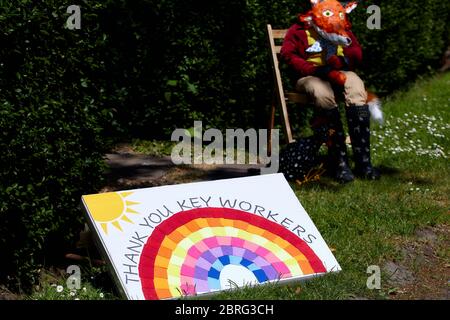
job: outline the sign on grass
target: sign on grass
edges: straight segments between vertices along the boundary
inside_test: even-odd
[[[268,175],[131,190],[82,196],[82,200],[91,227],[97,237],[120,288],[129,299],[165,299],[183,296],[205,294],[240,286],[276,281],[284,282],[303,279],[328,272],[340,270],[340,266],[282,174]]]

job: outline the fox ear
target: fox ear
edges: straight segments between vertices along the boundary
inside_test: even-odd
[[[312,7],[313,7],[321,1],[322,0],[310,0]]]
[[[308,22],[312,21],[312,16],[308,14],[301,14],[298,16],[300,21],[304,23],[308,23]]]
[[[349,2],[349,3],[345,5],[345,10],[348,15],[351,11],[352,11],[357,7],[358,3],[353,1],[354,2]]]

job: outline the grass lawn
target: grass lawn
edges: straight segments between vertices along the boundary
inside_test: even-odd
[[[398,288],[393,287],[389,278],[393,276],[382,267],[389,261],[402,261],[405,243],[417,241],[416,231],[422,228],[448,224],[449,220],[450,168],[449,164],[450,130],[450,73],[417,83],[407,92],[395,95],[384,101],[385,125],[372,127],[373,163],[381,168],[383,175],[380,181],[367,181],[359,180],[346,185],[339,185],[325,178],[318,182],[300,186],[292,184],[296,194],[330,247],[335,249],[334,253],[342,268],[342,272],[290,286],[268,286],[264,289],[252,288],[218,295],[217,298],[269,299],[344,299],[360,297],[371,298],[384,298],[394,294]],[[369,290],[366,285],[368,277],[367,268],[373,264],[381,267],[381,290]],[[449,262],[448,248],[437,246],[436,259]],[[427,285],[416,280],[410,281],[412,286]],[[443,242],[448,241],[448,233],[444,232],[445,239],[438,239]],[[448,272],[448,266],[441,272]],[[417,273],[421,272],[419,264]]]
[[[296,194],[333,251],[342,268],[342,272],[290,285],[269,285],[234,290],[216,295],[211,299],[335,299],[366,298],[373,299],[398,298],[439,297],[439,286],[445,289],[449,275],[448,237],[450,180],[449,153],[450,107],[450,73],[420,81],[409,90],[392,96],[384,101],[385,125],[373,125],[372,138],[373,163],[382,170],[382,178],[378,181],[357,180],[347,185],[340,185],[327,178],[301,186],[292,184]],[[372,265],[380,266],[381,272],[381,290],[369,290],[366,285],[368,277],[367,268]],[[137,150],[152,153],[150,149],[156,146],[156,154],[167,153],[167,145],[136,140],[133,145]],[[404,267],[407,280],[392,282],[393,275],[385,268],[389,263]],[[432,238],[420,238],[420,229],[432,232]],[[47,298],[42,289],[31,298]],[[428,248],[432,251],[428,256],[422,254],[422,250]],[[53,292],[56,288],[46,286],[46,290]]]

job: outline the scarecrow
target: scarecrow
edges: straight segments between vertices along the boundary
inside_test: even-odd
[[[300,14],[297,22],[288,30],[281,49],[281,57],[295,75],[295,89],[308,95],[315,106],[311,125],[315,134],[306,140],[301,139],[289,147],[281,155],[280,168],[290,179],[307,170],[318,161],[318,148],[323,142],[327,142],[329,167],[335,179],[342,183],[353,181],[356,176],[374,180],[380,177],[379,171],[372,166],[370,152],[370,115],[382,121],[382,115],[377,97],[367,92],[363,82],[354,70],[362,62],[362,52],[361,47],[351,30],[351,25],[346,16],[357,6],[357,2],[349,2],[344,6],[336,0],[311,0],[312,9],[305,14]],[[352,172],[349,165],[344,131],[340,116],[336,97],[341,97],[345,104],[345,110],[353,152],[355,167]],[[307,145],[308,151],[304,153]]]

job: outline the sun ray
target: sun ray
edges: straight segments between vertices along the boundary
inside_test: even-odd
[[[134,224],[134,222],[129,219],[126,215],[123,215],[121,218],[121,220],[128,222],[132,224]]]
[[[118,229],[118,230],[123,231],[122,227],[120,225],[119,221],[113,221],[111,224]]]
[[[107,233],[108,235],[108,231],[107,227],[108,227],[107,223],[102,223],[100,224],[102,228],[106,235]]]
[[[125,198],[134,193],[135,192],[122,192],[119,194],[123,197],[121,198]]]
[[[131,208],[127,208],[126,211],[128,213],[138,214],[140,213],[136,211]]]
[[[139,204],[139,202],[127,201],[125,201],[126,205],[128,206],[135,205]]]

